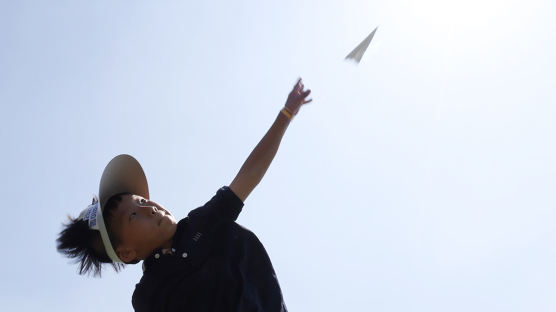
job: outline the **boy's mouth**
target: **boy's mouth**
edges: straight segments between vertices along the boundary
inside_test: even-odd
[[[165,215],[164,211],[160,210],[157,212],[160,214],[160,218],[158,222],[159,227],[161,223],[165,216]]]
[[[160,214],[160,218],[158,222],[159,227],[160,226],[163,220],[172,215],[164,209],[159,209],[158,212]]]

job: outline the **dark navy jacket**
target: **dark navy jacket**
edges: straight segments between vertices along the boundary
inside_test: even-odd
[[[243,206],[243,202],[237,197],[229,187],[222,187],[211,200],[203,206],[193,210],[179,222],[173,239],[172,254],[163,254],[159,249],[144,261],[144,273],[133,294],[132,303],[136,312],[151,311],[270,311],[287,312],[276,276],[270,260],[263,246],[254,234],[235,222]]]

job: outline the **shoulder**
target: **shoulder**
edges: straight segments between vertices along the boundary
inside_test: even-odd
[[[216,194],[207,202],[204,205],[193,210],[187,215],[192,218],[205,216],[231,220],[231,221],[235,221],[239,215],[244,205],[243,201],[227,186],[224,186],[217,190]]]

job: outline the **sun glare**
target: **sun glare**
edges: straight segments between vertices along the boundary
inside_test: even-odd
[[[490,31],[497,31],[505,27],[513,27],[520,22],[511,18],[518,9],[517,1],[487,0],[409,0],[400,2],[397,9],[403,20],[410,26],[416,26],[415,29],[423,29],[433,35],[439,35],[443,37],[450,37],[456,39],[469,38],[480,39],[489,36]]]
[[[422,0],[418,1],[411,1],[409,8],[416,17],[437,26],[448,25],[457,29],[481,28],[486,27],[494,20],[506,16],[511,6],[511,2],[498,0],[469,0],[463,1]]]

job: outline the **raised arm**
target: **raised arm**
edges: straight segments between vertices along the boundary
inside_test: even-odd
[[[302,105],[307,104],[313,100],[306,100],[311,91],[309,90],[304,90],[304,86],[300,78],[289,95],[285,105],[270,128],[251,153],[230,185],[231,190],[243,201],[245,200],[262,179],[276,154],[283,136],[291,120],[297,113]]]

